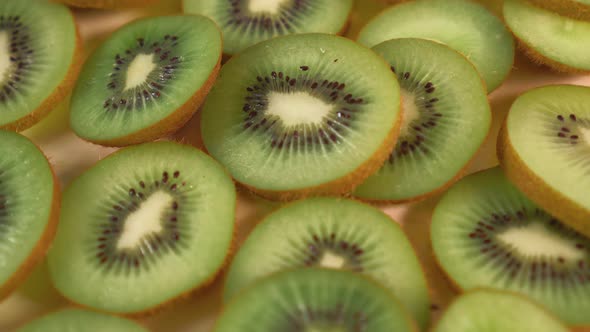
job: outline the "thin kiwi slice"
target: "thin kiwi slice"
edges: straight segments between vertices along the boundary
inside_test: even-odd
[[[455,300],[446,311],[432,332],[498,332],[502,331],[519,332],[569,332],[568,328],[550,313],[527,298],[515,293],[486,289],[478,289],[466,293]]]
[[[186,13],[195,13],[210,17],[220,26],[223,33],[224,43],[224,53],[228,55],[234,55],[255,44],[279,36],[300,33],[339,33],[344,32],[353,4],[353,0],[300,0],[296,1],[288,0],[235,0],[231,1],[223,0],[183,0],[183,8]]]
[[[71,6],[85,8],[110,9],[132,8],[143,7],[156,3],[159,0],[56,0],[58,1]]]
[[[419,262],[411,245],[399,225],[378,209],[355,201],[335,198],[312,198],[291,204],[273,213],[253,230],[232,261],[225,284],[224,295],[226,301],[245,287],[268,275],[281,270],[303,267],[320,267],[354,271],[372,278],[394,293],[423,327],[428,325],[430,313],[430,302],[425,278]]]
[[[202,134],[205,145],[211,155],[225,165],[236,180],[263,196],[273,199],[291,199],[313,194],[339,194],[349,192],[380,167],[395,144],[401,120],[399,84],[384,60],[372,51],[346,38],[325,34],[300,34],[275,38],[252,47],[230,60],[224,67],[203,108],[202,115]]]
[[[368,23],[359,34],[358,41],[363,44],[372,47],[385,41],[397,38],[420,38],[432,40],[445,44],[456,50],[467,57],[475,66],[484,80],[489,92],[495,90],[507,77],[511,70],[514,59],[514,43],[513,38],[500,19],[479,4],[466,0],[418,0],[399,4],[387,9]]]
[[[520,46],[530,58],[537,62],[548,66],[559,71],[590,71],[590,22],[578,20],[562,16],[550,11],[533,5],[525,1],[517,0],[505,0],[503,10],[505,22],[519,41]]]
[[[587,191],[590,186],[590,114],[590,87],[558,85],[533,89],[519,97],[512,106],[499,138],[498,151],[500,162],[509,179],[532,200],[571,227],[590,237],[590,196]]]
[[[550,10],[563,16],[567,16],[575,19],[586,20],[590,20],[590,0],[527,0],[531,3],[537,6]]]
[[[44,316],[34,320],[17,330],[17,332],[106,332],[147,332],[148,330],[133,321],[118,317],[111,316],[95,312],[71,308],[73,309],[64,309]]]
[[[26,277],[44,256],[55,234],[58,220],[60,201],[60,193],[57,182],[49,162],[43,154],[33,143],[23,136],[13,132],[0,130],[0,187],[0,300],[6,297],[23,282]]]
[[[70,184],[65,190],[60,223],[54,243],[48,257],[50,275],[57,290],[73,302],[102,311],[137,315],[148,313],[189,292],[212,282],[226,261],[233,239],[236,196],[234,185],[224,169],[207,155],[192,147],[170,142],[154,142],[123,149],[101,161]]]
[[[22,131],[32,126],[48,114],[70,91],[79,72],[81,61],[80,43],[74,18],[67,7],[44,0],[18,0],[16,1],[0,1],[0,129]]]
[[[468,176],[448,191],[436,207],[432,217],[431,236],[434,253],[440,265],[454,283],[462,290],[484,287],[514,291],[528,296],[554,312],[559,318],[572,325],[589,325],[590,318],[590,240],[564,225],[539,208],[519,191],[506,177],[499,167]]]
[[[351,272],[325,269],[300,269],[280,272],[258,282],[241,293],[226,307],[218,320],[213,332],[273,332],[277,331],[286,332],[307,331],[330,332],[359,331],[384,332],[397,331],[402,332],[417,331],[413,322],[403,307],[390,292],[370,280]]]
[[[422,39],[395,39],[378,45],[373,49],[391,64],[391,70],[397,74],[401,86],[403,105],[403,118],[400,137],[395,148],[381,169],[371,176],[355,190],[354,195],[363,199],[400,202],[420,199],[443,191],[460,177],[466,167],[485,140],[491,127],[491,112],[485,87],[476,69],[465,57],[445,45]]]
[[[127,25],[114,33],[86,62],[72,96],[70,121],[73,131],[82,138],[98,144],[120,146],[149,141],[161,137],[178,129],[188,121],[201,104],[216,78],[221,58],[221,34],[214,22],[204,16],[171,16],[141,19]]]

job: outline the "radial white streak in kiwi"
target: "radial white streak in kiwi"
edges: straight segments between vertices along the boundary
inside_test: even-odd
[[[10,41],[8,32],[4,31],[0,31],[0,82],[4,82],[6,79],[11,66],[10,55],[9,50],[10,52]]]
[[[150,234],[159,233],[162,229],[161,220],[163,211],[173,203],[173,197],[169,194],[162,191],[157,191],[148,197],[148,199],[141,204],[137,210],[129,215],[125,222],[123,231],[118,241],[117,246],[118,249],[130,249],[136,247],[141,239]]]
[[[325,268],[340,269],[344,267],[346,260],[345,258],[339,255],[333,253],[329,251],[326,251],[322,256],[319,262],[320,266]]]
[[[515,228],[510,228],[502,233],[497,235],[497,239],[503,243],[512,246],[519,253],[525,256],[532,257],[561,257],[565,259],[578,260],[584,258],[584,252],[577,250],[574,243],[565,239],[556,236],[546,229],[543,223],[533,221],[526,226]]]
[[[149,75],[157,66],[154,62],[154,54],[138,54],[132,61],[129,66],[126,73],[125,91],[139,86],[144,83],[147,79]]]
[[[280,9],[282,5],[292,0],[250,0],[248,3],[248,10],[253,13],[260,13],[264,12],[272,14],[278,14]]]
[[[420,117],[420,112],[415,102],[415,98],[413,94],[404,89],[401,89],[402,103],[402,109],[403,111],[401,128],[400,137],[404,137],[409,135],[410,124],[415,120]]]
[[[268,96],[268,105],[267,114],[278,116],[283,122],[286,127],[304,124],[321,124],[325,116],[329,114],[333,108],[333,106],[305,92],[286,93],[276,92],[270,92]]]

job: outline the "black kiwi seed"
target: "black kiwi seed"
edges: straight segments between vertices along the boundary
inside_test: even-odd
[[[556,128],[557,134],[556,134],[560,141],[563,141],[572,145],[577,145],[581,137],[580,129],[590,130],[590,121],[582,118],[578,118],[575,114],[564,115],[560,114],[555,118],[559,121]]]
[[[0,16],[0,31],[3,31],[9,35],[9,47],[10,49],[9,58],[12,65],[4,83],[0,87],[0,102],[5,102],[9,99],[15,98],[21,91],[21,85],[28,75],[35,60],[34,52],[30,45],[29,27],[23,24],[20,16]]]
[[[253,13],[248,8],[248,1],[236,0],[230,0],[230,5],[227,10],[227,19],[225,23],[225,27],[229,27],[246,31],[250,30],[255,31],[259,30],[268,31],[279,34],[282,34],[295,31],[294,27],[297,25],[300,17],[305,17],[306,13],[312,8],[311,3],[314,1],[306,0],[294,0],[290,5],[282,5],[278,13],[272,14],[265,12]]]

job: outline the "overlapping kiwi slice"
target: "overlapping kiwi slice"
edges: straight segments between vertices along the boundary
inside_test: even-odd
[[[519,0],[505,0],[503,10],[506,23],[520,42],[520,46],[524,49],[528,56],[537,62],[545,64],[559,71],[590,71],[590,22],[577,20],[572,18],[561,16],[553,12],[533,5],[525,1]]]
[[[402,332],[417,331],[413,322],[403,307],[390,292],[372,281],[352,272],[323,269],[299,269],[277,273],[258,282],[241,293],[224,309],[213,332],[273,332],[277,331],[286,332],[312,331],[325,332],[360,331],[383,332],[397,331]]]
[[[540,7],[550,10],[559,14],[560,15],[566,16],[577,19],[586,20],[590,20],[590,0],[527,0],[531,3]]]
[[[172,16],[140,19],[118,30],[95,52],[85,64],[71,99],[71,126],[75,133],[85,139],[99,144],[120,146],[153,140],[176,130],[186,123],[198,108],[214,82],[220,65],[221,55],[221,34],[214,22],[207,18],[196,16]]]
[[[236,195],[233,183],[222,167],[204,153],[192,147],[170,142],[155,142],[123,149],[101,161],[74,181],[65,191],[59,228],[48,258],[50,275],[56,288],[67,298],[76,303],[103,311],[137,315],[150,312],[183,295],[212,281],[224,264],[233,239]]]
[[[538,88],[525,93],[515,101],[510,110],[507,119],[499,137],[498,152],[500,162],[508,177],[531,199],[544,209],[571,227],[590,237],[590,197],[588,189],[590,185],[590,110],[588,106],[590,102],[590,88],[570,85],[558,85]]]
[[[73,85],[80,67],[80,52],[76,26],[73,16],[67,7],[44,0],[33,0],[11,1],[0,1],[0,128],[17,131],[25,130],[35,124],[51,111],[69,92]]]
[[[486,289],[478,289],[466,293],[455,300],[446,311],[432,332],[498,332],[502,331],[519,332],[566,332],[570,330],[550,313],[527,298],[515,293]]]
[[[442,199],[435,209],[432,219],[431,238],[435,255],[440,265],[450,278],[460,289],[467,290],[479,287],[487,287],[515,291],[526,295],[548,308],[564,321],[572,325],[586,325],[590,322],[590,239],[569,228],[539,208],[510,183],[500,168],[494,168],[470,176],[455,185]]]
[[[380,167],[395,144],[400,124],[400,92],[398,83],[388,64],[375,53],[346,38],[324,34],[301,34],[280,37],[258,44],[233,58],[223,67],[218,80],[207,99],[202,112],[202,132],[204,143],[211,155],[225,165],[236,180],[263,196],[274,199],[290,199],[313,194],[337,194],[349,192]]]
[[[95,312],[76,309],[65,309],[47,315],[28,323],[24,326],[17,330],[17,332],[110,332],[146,332],[149,331],[133,321],[117,317],[107,315]]]
[[[495,16],[481,5],[467,0],[416,0],[418,1],[405,2],[387,9],[367,24],[359,34],[358,41],[363,44],[372,47],[390,39],[401,38],[420,38],[432,40],[446,44],[468,58],[475,66],[486,83],[487,90],[491,92],[501,85],[511,71],[514,58],[514,45],[513,38],[500,19]]]
[[[396,223],[378,209],[350,200],[334,198],[312,198],[294,203],[273,213],[254,229],[240,249],[231,264],[225,284],[224,296],[226,300],[235,295],[238,291],[264,277],[281,270],[303,267],[320,267],[353,271],[375,279],[395,294],[423,328],[428,324],[430,312],[430,304],[427,286],[421,267],[411,245],[401,229]]]
[[[6,297],[22,282],[35,266],[44,256],[54,236],[58,220],[60,200],[59,188],[51,167],[48,161],[40,150],[28,139],[14,132],[0,130],[0,285],[0,300]]]
[[[371,176],[354,191],[355,196],[365,199],[400,202],[419,199],[439,192],[445,189],[458,179],[487,136],[491,125],[491,113],[484,84],[474,66],[462,55],[442,44],[422,39],[395,39],[375,46],[374,50],[390,63],[392,71],[397,74],[401,86],[403,105],[403,118],[400,137],[395,148],[381,169]]]
[[[154,3],[159,0],[56,0],[58,1],[71,6],[86,8],[111,9],[142,7],[147,6]]]
[[[300,33],[331,33],[335,34],[341,32],[345,29],[353,4],[353,0],[262,0],[183,0],[183,8],[186,13],[195,13],[210,17],[219,25],[223,33],[224,43],[224,53],[230,55],[238,53],[250,46],[277,36]]]

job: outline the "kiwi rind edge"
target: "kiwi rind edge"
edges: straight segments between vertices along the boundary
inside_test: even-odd
[[[83,8],[106,9],[119,9],[132,8],[145,7],[158,1],[156,0],[58,0],[67,5],[75,7]]]
[[[572,0],[527,0],[532,4],[536,6],[550,10],[562,16],[570,17],[570,18],[582,20],[590,20],[590,5],[583,4],[579,2]]]

